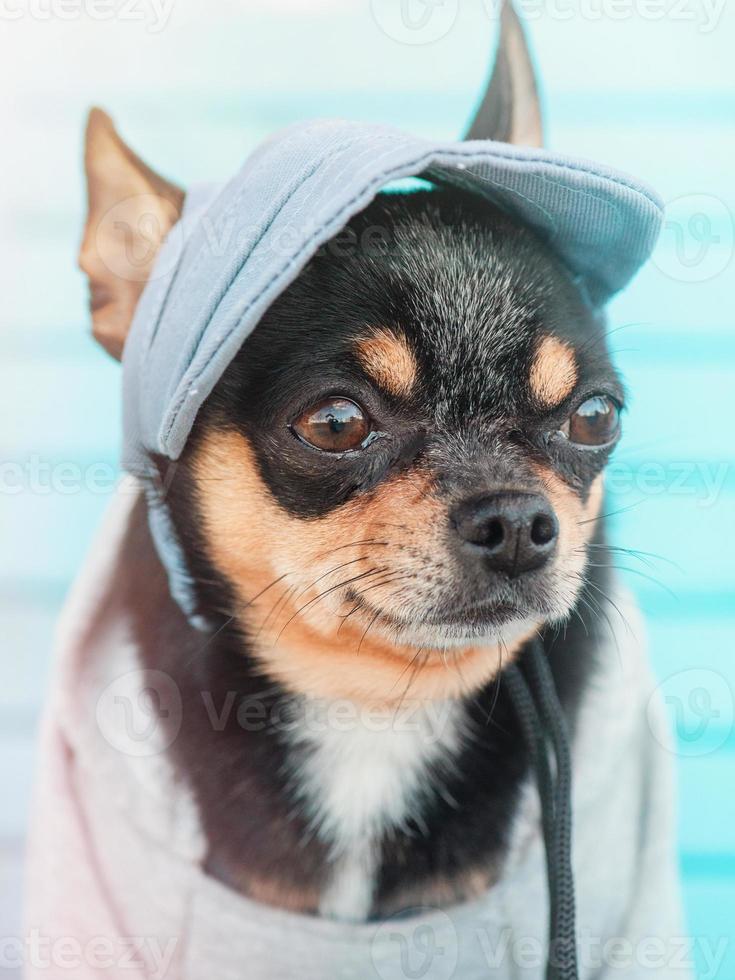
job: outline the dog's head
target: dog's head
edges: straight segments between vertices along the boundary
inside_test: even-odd
[[[391,699],[401,696],[410,679],[429,697],[447,697],[486,682],[520,643],[540,627],[569,617],[584,582],[589,543],[599,515],[602,470],[618,435],[622,390],[608,355],[602,325],[557,257],[524,226],[476,197],[442,188],[382,194],[317,254],[265,315],[204,404],[170,486],[168,502],[207,611],[235,618],[263,669],[293,689],[323,696]],[[151,256],[181,206],[181,193],[143,166],[120,141],[105,116],[93,115],[87,140],[91,214],[81,260],[93,283],[95,329],[110,350],[118,353],[145,275],[111,275],[94,239],[101,215],[121,201],[154,194],[160,202],[157,238],[147,244]],[[539,112],[530,64],[518,23],[506,7],[500,50],[491,84],[470,135],[540,143]]]

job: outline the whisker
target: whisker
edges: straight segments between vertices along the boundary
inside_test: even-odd
[[[338,635],[346,621],[362,609],[365,609],[361,600],[364,593],[373,589],[383,587],[405,579],[410,579],[412,575],[399,572],[393,572],[362,590],[357,590],[357,600],[350,611],[344,615],[340,617],[342,621],[336,631]],[[400,589],[391,594],[390,599],[392,601],[403,591]],[[378,611],[370,625],[372,625],[381,613]]]
[[[602,617],[606,623],[615,646],[619,665],[622,670],[622,658],[617,634],[609,617],[606,612],[596,599],[590,594],[585,595],[582,591],[578,597],[578,601],[584,604],[585,608],[589,610],[592,615],[594,620],[598,621]]]
[[[233,614],[220,625],[215,632],[210,635],[202,646],[197,651],[197,656],[203,652],[209,644],[213,642],[216,637],[237,617]]]
[[[368,560],[367,556],[362,556],[340,564],[332,568],[318,577],[308,585],[298,594],[297,598],[306,593],[321,581],[330,575],[343,568],[349,566],[358,562]]]
[[[410,670],[413,665],[422,652],[424,647],[418,647],[415,654],[408,662],[397,678],[390,690],[392,692],[408,670]]]
[[[583,616],[581,614],[575,603],[572,612],[576,615],[580,622],[587,638],[590,636],[588,628]]]
[[[630,322],[610,329],[602,328],[598,331],[591,334],[590,338],[583,343],[579,348],[579,352],[582,353],[586,351],[592,346],[602,340],[606,340],[615,334],[625,329],[640,325],[635,322]]]
[[[369,621],[361,637],[357,647],[357,654],[359,655],[364,641],[370,629],[374,624],[380,616],[380,612],[377,610]]]
[[[401,708],[416,677],[421,668],[425,664],[428,657],[428,653],[424,656],[423,661],[419,658],[423,651],[423,647],[419,647],[416,654],[408,666],[413,666],[409,680],[403,693],[399,701],[398,708]],[[403,676],[404,671],[401,676]]]
[[[280,611],[281,608],[287,604],[289,596],[293,596],[298,588],[298,584],[295,584],[285,589],[279,598],[262,621],[260,626],[254,638],[257,639],[261,634],[272,617],[277,618],[276,610]]]
[[[320,558],[333,554],[339,551],[354,547],[371,545],[376,546],[388,546],[390,542],[383,541],[376,539],[364,539],[362,540],[348,543],[325,551],[317,554],[315,557]]]
[[[614,511],[599,515],[596,517],[576,522],[579,527],[590,523],[594,523],[629,511],[645,503],[649,502],[647,498],[643,498],[631,504]]]
[[[261,590],[254,596],[247,601],[244,608],[247,608],[260,598],[274,586],[285,579],[291,573],[288,572],[284,573],[274,580],[267,586]]]
[[[575,575],[577,579],[583,582],[584,586],[595,589],[596,592],[614,608],[629,634],[634,637],[634,632],[627,618],[622,612],[617,604],[602,588],[592,581],[586,580],[580,575]]]
[[[336,634],[338,635],[347,620],[361,609],[362,605],[358,597],[358,601],[356,601],[351,610],[346,614],[340,617],[342,621],[337,629]]]
[[[290,623],[306,609],[310,606],[336,591],[356,581],[360,581],[369,576],[381,573],[385,571],[385,566],[380,568],[369,570],[351,578],[336,584],[320,593],[295,611],[281,630],[276,638],[275,643],[280,639],[283,633]]]
[[[653,576],[649,575],[643,571],[612,563],[611,564],[590,562],[587,564],[593,568],[600,568],[619,571],[635,575],[659,587],[673,599],[678,602],[680,597],[663,582]]]
[[[652,563],[645,559],[654,559],[665,563],[674,568],[678,571],[683,572],[682,568],[678,563],[663,555],[617,545],[589,543],[586,547],[603,551],[614,552],[628,555],[639,560],[650,567],[653,567]],[[584,552],[585,548],[575,549],[580,552]]]
[[[505,641],[503,637],[499,635],[498,640],[498,651],[499,661],[497,673],[494,682],[493,697],[489,709],[485,718],[485,727],[489,726],[498,701],[501,684],[501,678],[503,667],[503,649],[507,649]]]
[[[393,583],[399,581],[409,581],[413,578],[413,574],[396,571],[387,574],[385,578],[374,582],[363,589],[357,590],[357,594],[360,598],[366,593],[373,590]]]

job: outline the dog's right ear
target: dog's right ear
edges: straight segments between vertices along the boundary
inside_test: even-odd
[[[543,144],[542,118],[537,84],[529,49],[523,28],[510,0],[503,0],[500,21],[500,34],[494,68],[484,96],[464,139],[485,139],[540,148]]]
[[[119,361],[138,299],[149,276],[157,253],[167,233],[180,217],[184,199],[183,191],[154,172],[134,154],[117,133],[109,116],[100,109],[92,108],[88,118],[85,143],[85,166],[88,194],[88,215],[79,256],[79,265],[88,277],[94,336],[111,355]]]

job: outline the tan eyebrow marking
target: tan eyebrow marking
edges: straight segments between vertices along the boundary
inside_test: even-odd
[[[368,337],[357,342],[355,346],[357,357],[368,374],[386,391],[397,396],[407,396],[415,384],[418,372],[418,366],[414,354],[405,338],[385,328],[379,328],[372,331]]]
[[[529,378],[531,391],[535,399],[545,408],[552,408],[560,404],[571,394],[577,381],[578,371],[575,355],[571,347],[557,338],[547,335],[542,339],[537,348],[531,368]]]

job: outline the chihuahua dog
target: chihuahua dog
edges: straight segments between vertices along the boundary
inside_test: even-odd
[[[147,531],[145,503],[138,504],[118,593],[134,619],[143,664],[173,676],[183,699],[183,726],[168,752],[196,802],[207,843],[207,871],[240,894],[292,911],[360,921],[424,905],[448,905],[481,894],[500,878],[531,762],[503,682],[503,668],[522,659],[532,636],[542,638],[569,724],[593,673],[609,582],[601,508],[603,468],[619,437],[623,390],[609,356],[603,327],[561,261],[527,228],[506,213],[458,189],[387,190],[321,249],[267,312],[204,404],[182,457],[171,472],[161,464],[167,503],[210,628],[206,634],[192,627],[173,601]],[[144,165],[123,143],[104,114],[94,109],[86,137],[90,214],[80,262],[90,279],[95,336],[120,357],[132,313],[156,255],[135,210],[154,201],[161,236],[178,220],[185,194]],[[496,67],[470,136],[540,146],[541,127],[535,83],[521,27],[506,6]],[[128,237],[114,229],[105,248],[118,254],[114,274],[99,256],[99,219],[113,208],[123,208]]]

